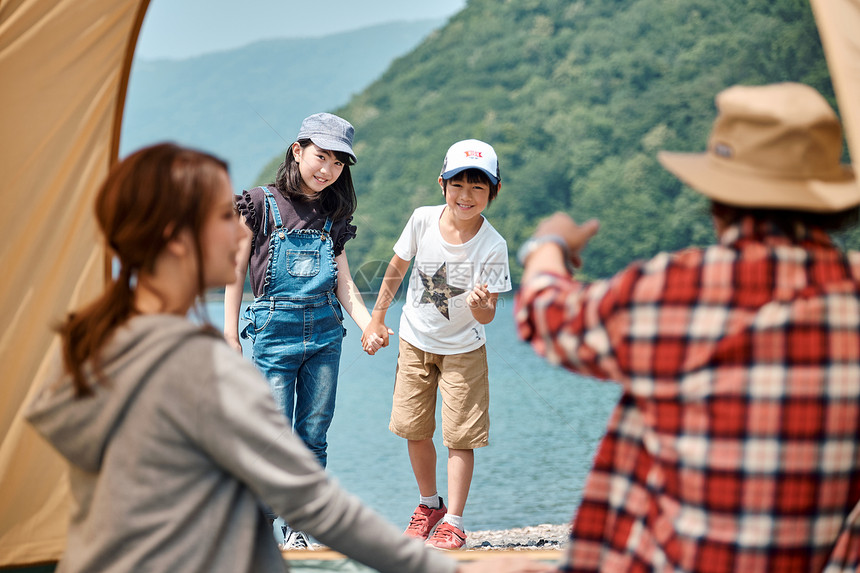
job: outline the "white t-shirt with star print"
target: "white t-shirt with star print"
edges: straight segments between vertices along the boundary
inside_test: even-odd
[[[490,293],[502,293],[512,290],[506,242],[485,218],[477,234],[464,244],[451,244],[443,240],[439,228],[439,221],[446,205],[419,207],[413,213],[393,249],[396,255],[405,260],[414,259],[399,327],[399,337],[427,352],[445,355],[469,352],[485,344],[485,327],[475,320],[467,304],[467,295],[478,283],[487,283]]]

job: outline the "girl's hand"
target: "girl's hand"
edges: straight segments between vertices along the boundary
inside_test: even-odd
[[[242,354],[243,350],[241,346],[240,342],[237,336],[224,336],[229,346],[241,354]]]
[[[472,309],[485,309],[490,308],[490,294],[488,288],[488,284],[478,284],[467,296],[467,302],[471,310]]]
[[[384,323],[377,319],[372,318],[364,330],[361,339],[363,349],[370,355],[372,355],[381,348],[388,346],[389,342],[389,336],[394,334],[393,330],[387,327]]]
[[[374,355],[383,345],[384,341],[382,337],[371,331],[366,337],[362,335],[362,346],[364,351],[369,355]]]

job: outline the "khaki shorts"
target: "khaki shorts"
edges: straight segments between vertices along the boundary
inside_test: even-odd
[[[489,393],[488,372],[485,346],[462,354],[442,355],[425,352],[405,341],[400,340],[391,418],[389,428],[395,434],[409,440],[422,440],[432,438],[435,428],[436,392],[437,386],[442,396],[442,428],[443,444],[450,449],[474,449],[488,445],[489,421]]]

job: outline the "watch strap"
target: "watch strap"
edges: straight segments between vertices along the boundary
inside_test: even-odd
[[[566,242],[561,236],[552,234],[544,235],[534,236],[528,239],[522,244],[517,253],[517,260],[520,265],[524,265],[529,256],[538,248],[546,244],[551,243],[556,244],[561,250],[567,269],[572,272],[572,266],[569,256],[569,250]]]

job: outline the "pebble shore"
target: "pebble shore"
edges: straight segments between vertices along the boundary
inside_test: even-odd
[[[565,545],[568,539],[570,530],[570,524],[555,525],[549,524],[502,530],[474,531],[466,530],[467,536],[466,549],[522,549],[526,550],[533,549],[559,549]]]
[[[569,539],[570,524],[555,525],[551,524],[538,525],[501,530],[466,530],[467,538],[465,549],[474,550],[512,549],[517,550],[550,550],[563,548]],[[312,549],[317,550],[327,549],[322,544],[312,543]]]

